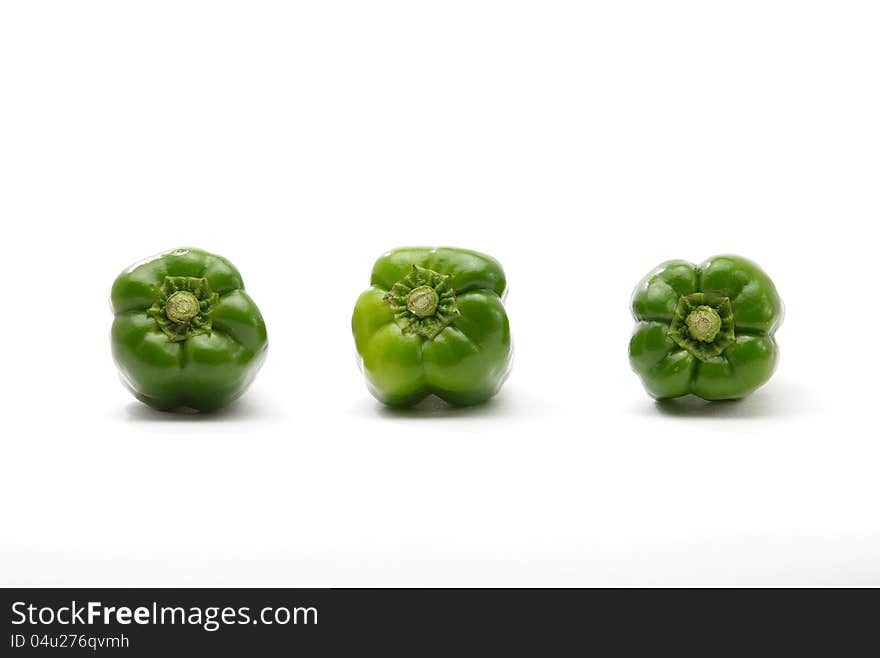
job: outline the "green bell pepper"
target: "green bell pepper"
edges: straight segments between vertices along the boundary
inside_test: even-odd
[[[235,267],[224,258],[196,249],[176,249],[135,264],[119,275],[111,289],[111,305],[115,316],[111,333],[112,353],[123,379],[137,399],[158,410],[187,408],[206,412],[224,406],[241,395],[250,384],[261,366],[267,350],[267,336],[265,324],[258,308],[244,290],[242,279]]]
[[[353,312],[352,329],[357,349],[370,391],[383,403],[394,406],[412,406],[432,394],[453,405],[469,405],[486,401],[499,391],[509,372],[512,354],[509,324],[503,301],[506,290],[506,279],[500,263],[486,255],[462,248],[398,248],[380,257],[373,267],[370,288],[360,295]]]
[[[772,281],[758,265],[744,258],[726,255],[711,258],[698,266],[679,260],[663,263],[645,277],[634,290],[631,309],[637,322],[629,347],[631,368],[641,377],[647,392],[657,399],[672,398],[692,394],[707,400],[741,399],[767,382],[774,372],[778,357],[774,333],[783,319],[783,305]]]

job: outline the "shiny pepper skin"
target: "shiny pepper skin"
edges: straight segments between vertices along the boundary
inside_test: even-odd
[[[235,267],[224,258],[197,249],[185,248],[166,252],[133,265],[118,276],[111,289],[111,304],[114,316],[111,334],[112,353],[123,380],[137,399],[158,410],[192,409],[199,411],[211,411],[228,404],[245,391],[262,365],[267,349],[266,326],[257,306],[244,290],[242,279]]]
[[[738,399],[750,394],[769,380],[775,369],[779,352],[773,335],[783,319],[783,304],[772,281],[757,264],[739,256],[724,255],[711,258],[698,266],[679,260],[663,263],[647,275],[636,287],[632,300],[632,311],[637,323],[628,349],[631,367],[641,378],[648,393],[658,399],[673,398],[691,394],[707,400]]]
[[[357,299],[352,318],[352,331],[369,390],[383,403],[394,406],[414,405],[432,394],[454,405],[470,405],[486,401],[498,392],[509,373],[512,355],[509,324],[503,301],[506,290],[506,279],[500,263],[486,255],[465,249],[420,247],[395,249],[380,257],[373,267],[370,287]]]

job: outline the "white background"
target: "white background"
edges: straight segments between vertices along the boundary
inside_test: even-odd
[[[880,215],[880,13],[872,2],[469,2],[417,2],[5,2],[0,10],[0,220],[2,224],[2,455],[0,461],[0,585],[262,585],[266,586],[465,585],[880,585],[877,220]],[[355,363],[349,314],[377,256],[391,247],[414,244],[454,245],[486,251],[504,262],[510,285],[508,304],[517,350],[513,375],[496,401],[479,409],[393,414],[369,397]],[[108,288],[119,271],[140,258],[181,245],[221,252],[239,267],[268,324],[271,352],[256,383],[239,403],[215,418],[160,414],[138,404],[119,383],[109,350]],[[721,251],[747,255],[768,270],[786,303],[779,370],[769,385],[741,404],[658,406],[627,366],[630,289],[655,264],[674,257],[698,261]]]

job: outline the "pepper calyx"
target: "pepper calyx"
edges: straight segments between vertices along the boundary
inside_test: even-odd
[[[166,276],[158,291],[157,299],[147,311],[147,315],[153,318],[171,342],[180,342],[196,335],[210,333],[212,329],[212,311],[219,299],[219,295],[211,289],[205,278],[178,276]]]
[[[416,334],[432,341],[444,329],[452,323],[459,314],[454,289],[451,282],[454,275],[440,273],[413,264],[409,272],[400,280],[394,284],[384,298],[389,303],[394,320],[404,334]]]
[[[680,297],[668,332],[669,337],[678,345],[702,361],[707,361],[722,354],[726,348],[735,342],[734,317],[729,297],[705,293],[695,293]]]

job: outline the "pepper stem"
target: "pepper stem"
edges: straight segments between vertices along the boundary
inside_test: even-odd
[[[165,309],[165,314],[168,319],[178,324],[184,325],[190,323],[200,312],[200,307],[199,300],[189,291],[182,290],[176,292],[170,296],[166,302]]]
[[[413,289],[407,296],[407,306],[408,310],[418,317],[423,318],[432,315],[436,312],[439,301],[439,298],[434,289],[428,286],[420,286]]]
[[[717,311],[709,306],[701,305],[692,311],[687,317],[685,321],[690,336],[696,340],[708,343],[713,342],[720,331],[722,323],[721,318]]]

